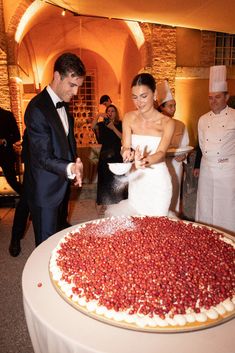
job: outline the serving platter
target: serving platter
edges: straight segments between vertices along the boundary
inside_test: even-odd
[[[167,151],[167,156],[178,156],[184,154],[186,154],[193,151],[194,147],[190,146],[184,146],[186,147],[176,148],[169,148]]]
[[[179,333],[196,331],[206,329],[220,325],[234,318],[235,318],[235,312],[231,313],[227,313],[223,315],[220,315],[218,319],[214,320],[208,319],[206,323],[198,323],[200,322],[189,323],[184,326],[172,326],[162,327],[158,326],[156,327],[152,327],[148,326],[144,327],[136,326],[138,325],[132,323],[128,323],[124,321],[119,322],[111,318],[107,318],[103,316],[96,314],[96,312],[92,312],[88,311],[85,307],[78,304],[69,299],[65,295],[58,285],[52,278],[51,272],[50,274],[51,281],[56,291],[60,296],[66,302],[76,310],[87,316],[91,318],[110,325],[125,329],[142,332],[157,333]]]
[[[131,323],[124,321],[119,321],[115,320],[111,317],[106,317],[108,316],[98,314],[93,310],[91,308],[87,309],[86,305],[80,305],[78,302],[71,299],[65,294],[56,280],[55,281],[49,267],[49,275],[54,288],[61,297],[64,300],[75,309],[84,314],[92,318],[107,324],[119,327],[120,328],[143,332],[158,333],[177,333],[194,331],[201,330],[213,327],[224,323],[234,318],[235,316],[235,310],[229,312],[227,311],[222,315],[220,314],[217,319],[210,319],[208,318],[206,322],[198,322],[188,323],[183,326],[179,325],[175,326],[171,325],[165,326],[153,326],[155,327],[147,326],[139,326],[135,323]],[[203,227],[217,231],[220,234],[234,244],[234,237],[226,233],[217,230],[217,229],[188,221],[183,221],[183,223],[191,224],[195,227]],[[96,221],[91,221],[80,224],[71,229],[70,233],[78,232],[80,228],[85,226],[90,223],[96,222],[99,220],[94,220]],[[63,237],[70,234],[66,231],[65,231]],[[170,220],[177,222],[176,218]]]

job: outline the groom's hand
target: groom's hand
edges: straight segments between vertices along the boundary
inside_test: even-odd
[[[75,163],[73,164],[72,171],[74,175],[75,173],[75,178],[74,185],[77,186],[81,187],[82,186],[83,170],[83,163],[82,163],[80,158],[77,158]]]

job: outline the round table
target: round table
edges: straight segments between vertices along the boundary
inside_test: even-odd
[[[115,353],[170,353],[174,352],[187,353],[196,353],[200,352],[215,353],[235,353],[235,319],[231,320],[223,324],[207,329],[198,331],[179,333],[148,333],[129,330],[120,328],[106,324],[91,318],[81,313],[71,306],[57,293],[50,280],[48,269],[48,265],[51,252],[66,231],[62,231],[52,236],[35,249],[29,258],[25,266],[22,279],[24,308],[29,332],[35,353],[86,353],[90,352]],[[70,229],[76,228],[76,226],[72,226]]]

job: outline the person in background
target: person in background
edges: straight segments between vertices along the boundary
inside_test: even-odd
[[[193,173],[194,177],[198,178],[199,176],[200,171],[200,167],[202,155],[202,153],[198,142],[195,148],[196,155],[195,156],[194,166]]]
[[[108,163],[115,163],[122,162],[122,157],[120,153],[121,149],[122,127],[122,122],[120,121],[118,109],[111,103],[106,109],[105,117],[103,122],[98,122],[95,119],[92,126],[96,133],[97,137],[98,135],[98,140],[102,145],[99,158],[98,165],[97,199],[96,200],[98,207],[98,212],[101,216],[103,214],[108,204],[113,204],[117,203],[121,200],[127,198],[127,192],[126,187],[120,188],[115,187],[117,177],[109,170]]]
[[[202,155],[202,153],[198,142],[197,145],[195,149],[196,153],[194,166],[193,175],[198,178],[199,176],[200,170],[200,166]],[[227,102],[228,107],[235,109],[235,96],[229,96],[229,98]]]
[[[103,95],[100,97],[99,104],[99,109],[98,113],[95,117],[93,121],[92,127],[98,122],[102,122],[106,116],[106,110],[109,105],[113,103],[112,102],[111,98],[107,95]],[[97,135],[96,138],[98,138]],[[96,134],[96,131],[95,132]]]
[[[9,246],[9,252],[11,256],[16,257],[20,254],[21,250],[20,242],[21,240],[24,236],[27,229],[28,222],[29,216],[29,208],[26,191],[27,186],[24,181],[25,181],[25,178],[23,178],[23,183],[22,185],[20,197],[15,210],[12,228],[10,245]],[[25,152],[25,134],[24,134],[22,142],[22,148],[21,159],[24,164],[26,157],[24,154]]]
[[[202,223],[219,228],[232,234],[235,234],[235,148],[235,110],[227,106],[229,97],[226,78],[226,66],[220,65],[210,67],[209,88],[209,103],[211,110],[199,118],[198,127],[198,135],[199,143],[202,155],[199,175],[196,208],[196,221]]]
[[[63,216],[64,208],[63,201],[67,194],[70,184],[69,180],[73,179],[75,185],[81,186],[82,182],[82,174],[83,166],[80,158],[76,158],[76,143],[74,135],[73,122],[73,118],[69,115],[68,104],[72,97],[77,94],[78,88],[82,85],[85,74],[85,67],[79,57],[71,53],[65,53],[58,57],[54,65],[53,78],[50,84],[41,92],[31,100],[27,107],[25,114],[26,135],[25,148],[25,164],[24,183],[27,185],[26,190],[27,198],[34,229],[36,246],[61,229],[61,222],[64,218]]]
[[[183,153],[176,156],[167,156],[166,161],[171,177],[172,181],[173,191],[171,202],[170,209],[176,216],[182,216],[181,193],[181,187],[183,176],[183,170],[184,172],[183,164],[187,159],[187,154]],[[165,80],[157,84],[157,100],[159,105],[158,110],[163,114],[173,119],[176,109],[176,103],[171,91],[167,80]],[[185,147],[189,145],[189,138],[187,128],[183,122],[174,118],[175,124],[175,128],[173,136],[171,141],[170,148],[180,148]]]
[[[105,120],[103,119],[106,118],[106,110],[107,108],[112,102],[111,98],[107,95],[103,95],[100,97],[99,104],[99,110],[97,114],[93,119],[91,122],[91,128],[93,129],[96,139],[97,143],[100,144],[99,140],[99,136],[97,135],[98,131],[98,129],[94,129],[95,125],[96,127],[97,122],[101,122]]]
[[[19,201],[16,206],[13,222],[12,228],[11,239],[9,247],[9,252],[11,256],[16,257],[20,254],[21,250],[21,243],[20,245],[21,240],[24,236],[27,230],[28,222],[30,213],[29,212],[29,208],[28,204],[27,195],[24,190],[25,187],[23,182],[23,186]]]
[[[112,101],[111,98],[107,95],[103,95],[100,97],[100,101],[99,102],[101,106],[102,104],[105,108],[106,109],[111,103],[112,105]]]
[[[227,105],[232,108],[235,109],[235,96],[233,95],[234,96],[229,96],[229,98],[227,102]]]
[[[17,179],[17,175],[15,166],[16,160],[16,154],[13,146],[16,142],[20,141],[20,133],[15,119],[13,113],[0,107],[0,165],[7,181],[11,188],[16,191],[19,195],[21,191],[21,183]]]
[[[122,201],[118,204],[109,206],[106,213],[107,216],[118,215],[130,215],[168,216],[172,192],[171,178],[165,162],[166,153],[171,141],[174,131],[175,124],[174,120],[162,114],[155,109],[156,91],[156,83],[154,77],[150,74],[146,73],[142,73],[135,76],[132,82],[131,87],[132,99],[136,109],[124,115],[123,124],[122,153],[124,163],[134,161],[129,177],[128,194],[128,199]]]

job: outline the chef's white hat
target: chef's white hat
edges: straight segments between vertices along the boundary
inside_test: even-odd
[[[156,92],[157,90],[157,100],[159,105],[160,105],[170,100],[172,100],[174,99],[171,92],[169,85],[167,80],[164,80],[164,81],[157,83]]]
[[[228,87],[227,89],[226,72],[226,66],[224,65],[216,65],[218,66],[214,66],[210,67],[209,87],[209,92],[227,92]]]

